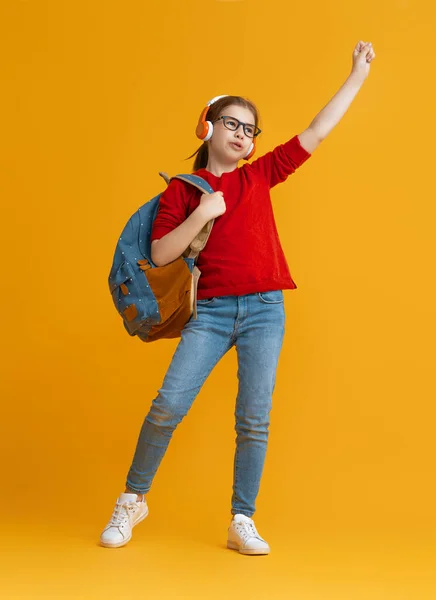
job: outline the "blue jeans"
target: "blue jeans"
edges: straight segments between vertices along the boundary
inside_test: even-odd
[[[238,390],[235,413],[236,447],[234,463],[233,493],[231,503],[233,515],[239,513],[251,517],[255,511],[255,503],[263,470],[267,447],[269,420],[278,361],[282,346],[285,327],[285,315],[283,291],[278,290],[239,296],[220,296],[197,301],[198,319],[191,318],[185,326],[160,390],[154,400],[141,428],[132,464],[127,476],[126,485],[134,492],[144,494],[149,491],[155,474],[168,446],[175,429],[187,413],[205,381],[218,361],[235,345],[238,359]]]

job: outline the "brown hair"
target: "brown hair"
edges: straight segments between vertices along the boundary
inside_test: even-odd
[[[236,104],[248,109],[252,112],[255,119],[255,125],[259,126],[259,114],[257,108],[251,101],[240,96],[226,96],[218,100],[211,105],[206,116],[206,120],[212,122],[217,119],[223,109],[230,105]],[[193,172],[206,167],[208,162],[209,155],[207,142],[203,142],[201,146],[190,156],[184,160],[188,160],[197,154],[193,166]]]

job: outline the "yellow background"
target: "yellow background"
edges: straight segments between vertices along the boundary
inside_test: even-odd
[[[3,591],[5,597],[85,597],[210,598],[233,597],[306,600],[435,598],[435,346],[434,47],[435,9],[430,2],[393,1],[288,3],[282,0],[121,2],[109,1],[20,1],[1,5],[2,92],[2,387],[3,412],[1,436],[2,473]],[[372,41],[376,54],[370,74],[346,115],[300,170],[271,192],[279,233],[297,289],[285,292],[287,327],[274,396],[270,442],[255,517],[257,527],[273,548],[269,557],[246,557],[224,548],[229,523],[235,434],[233,413],[237,389],[235,349],[225,356],[209,377],[187,417],[177,429],[148,496],[150,514],[124,549],[108,550],[98,546],[99,536],[123,487],[142,421],[160,386],[178,341],[161,341],[148,345],[128,336],[108,294],[107,278],[118,236],[133,211],[166,187],[157,171],[174,174],[191,170],[193,160],[183,161],[200,145],[194,133],[201,108],[216,94],[240,94],[259,105],[262,131],[257,157],[304,130],[345,81],[351,69],[353,48],[359,40]]]

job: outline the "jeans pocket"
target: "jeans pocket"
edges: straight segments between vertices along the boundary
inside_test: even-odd
[[[277,304],[284,303],[284,296],[282,290],[273,290],[275,291],[259,292],[257,293],[260,301],[265,304]]]
[[[208,297],[210,298],[201,299],[197,299],[197,305],[208,305],[212,303],[215,299],[217,297]]]

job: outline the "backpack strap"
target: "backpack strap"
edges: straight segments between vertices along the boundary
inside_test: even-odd
[[[190,174],[178,174],[170,178],[166,172],[159,172],[159,175],[163,177],[168,185],[172,179],[176,178],[187,182],[196,187],[204,193],[214,193],[214,191],[208,182],[202,178],[196,175]]]
[[[192,241],[190,245],[183,254],[183,256],[196,259],[205,246],[211,232],[214,221],[214,218],[206,223],[202,229]],[[172,179],[176,178],[192,185],[204,193],[214,193],[214,191],[207,181],[197,175],[189,174],[178,174],[170,178],[166,172],[159,172],[159,175],[162,176],[168,185]]]

